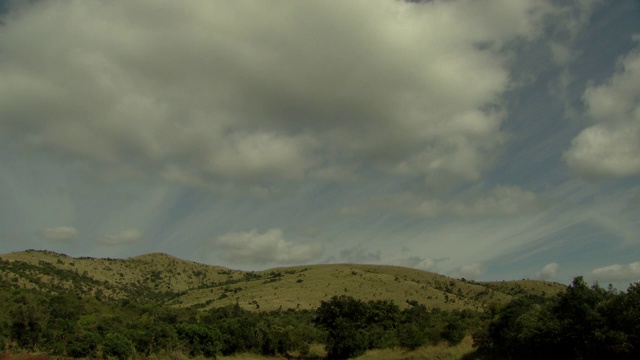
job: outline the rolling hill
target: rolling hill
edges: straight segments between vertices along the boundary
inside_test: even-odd
[[[0,255],[0,288],[29,288],[49,293],[71,293],[81,296],[93,296],[100,299],[135,299],[139,301],[150,301],[177,307],[193,307],[205,309],[237,303],[245,309],[260,311],[283,309],[313,309],[320,305],[320,300],[327,300],[336,295],[347,295],[364,300],[392,300],[402,308],[414,301],[424,304],[429,308],[482,310],[491,304],[504,304],[516,296],[527,295],[555,296],[567,287],[557,283],[529,280],[501,282],[477,282],[451,278],[430,272],[395,266],[344,264],[314,265],[276,268],[263,271],[250,272],[196,263],[160,253],[153,253],[126,259],[78,258],[47,251],[28,250],[23,252]]]

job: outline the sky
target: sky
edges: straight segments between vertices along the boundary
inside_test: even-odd
[[[245,270],[304,264],[359,263],[405,266],[475,280],[541,279],[569,283],[574,276],[623,289],[640,278],[640,2],[631,0],[439,0],[415,2],[384,0],[322,1],[250,1],[96,0],[0,1],[0,254],[37,248],[77,256],[123,258],[159,251],[192,261]]]

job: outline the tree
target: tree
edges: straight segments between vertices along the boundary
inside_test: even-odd
[[[329,357],[336,359],[345,359],[363,354],[367,348],[367,335],[364,329],[368,323],[366,322],[370,307],[365,303],[352,297],[351,296],[333,296],[330,301],[322,301],[314,321],[319,326],[327,330],[327,334],[326,349]]]
[[[103,348],[103,354],[109,357],[114,357],[121,360],[125,360],[131,358],[135,353],[133,344],[128,338],[123,335],[119,333],[111,333],[106,336],[104,341]]]
[[[426,337],[423,328],[413,323],[403,323],[398,327],[397,331],[397,335],[399,342],[400,346],[407,349],[412,351],[417,349],[422,346],[426,343]]]
[[[10,313],[11,322],[10,327],[10,338],[18,344],[21,348],[33,351],[37,349],[43,336],[43,333],[46,326],[48,313],[44,307],[40,305],[34,297],[25,294],[18,296],[15,300],[15,304]]]
[[[334,323],[334,327],[328,330],[328,334],[326,346],[327,354],[330,359],[346,359],[356,357],[364,354],[367,349],[367,335],[366,331],[347,318],[342,317],[337,319]]]
[[[463,325],[458,321],[448,322],[440,336],[449,343],[448,344],[452,346],[457,345],[464,339],[465,335],[465,329]]]
[[[576,277],[564,293],[559,295],[556,300],[542,303],[532,298],[517,298],[503,308],[494,312],[486,330],[474,338],[480,352],[499,356],[505,358],[531,359],[548,358],[593,359],[611,358],[620,359],[635,359],[639,358],[638,347],[638,319],[640,315],[640,292],[637,285],[631,287],[626,294],[617,292],[612,288],[606,290],[596,285],[589,287],[582,277]]]
[[[215,358],[220,351],[222,344],[220,331],[212,325],[196,324],[180,324],[177,329],[178,338],[185,343],[191,356],[203,355],[206,357],[211,357]]]
[[[567,357],[586,359],[607,357],[609,353],[608,349],[612,344],[605,340],[606,334],[605,319],[599,309],[599,305],[615,295],[608,292],[596,285],[590,288],[581,276],[575,278],[565,293],[561,295],[558,302],[553,311],[560,324],[560,349],[564,350]]]

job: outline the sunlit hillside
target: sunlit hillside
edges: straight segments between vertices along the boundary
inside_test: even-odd
[[[9,287],[30,288],[51,293],[68,292],[108,299],[135,298],[180,307],[208,308],[237,303],[243,308],[253,310],[300,309],[312,309],[335,295],[347,295],[365,300],[392,300],[402,308],[414,301],[432,308],[481,310],[493,303],[504,304],[515,296],[529,294],[545,296],[554,296],[566,287],[556,283],[529,280],[502,282],[476,282],[452,278],[421,270],[392,266],[347,264],[315,265],[279,268],[255,272],[249,272],[201,264],[176,258],[166,254],[154,253],[126,259],[73,258],[62,254],[31,250],[22,252],[0,255],[1,279]]]

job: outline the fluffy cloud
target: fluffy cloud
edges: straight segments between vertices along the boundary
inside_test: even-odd
[[[536,274],[536,277],[543,280],[551,279],[556,277],[559,266],[558,264],[554,262],[555,263],[550,263],[544,266],[541,270],[541,271]]]
[[[618,71],[603,85],[588,87],[584,94],[584,100],[587,106],[587,114],[595,123],[582,131],[572,142],[571,148],[565,153],[565,159],[568,165],[578,174],[588,178],[621,177],[640,174],[640,48],[621,59]]]
[[[448,257],[435,259],[416,256],[413,256],[408,258],[392,262],[400,266],[410,267],[426,271],[436,271],[439,263],[448,261],[449,259]]]
[[[341,208],[342,215],[349,215],[362,213],[372,208],[392,208],[405,213],[425,217],[450,216],[462,217],[477,216],[508,216],[537,210],[543,207],[544,203],[535,193],[524,190],[516,186],[498,186],[486,192],[478,192],[457,198],[444,200],[413,193],[405,193],[382,199],[367,204]]]
[[[82,1],[31,2],[9,12],[0,31],[0,131],[4,140],[20,146],[52,153],[66,159],[81,159],[113,174],[157,177],[173,182],[225,191],[231,187],[249,187],[262,194],[277,182],[309,179],[330,180],[352,179],[365,167],[402,176],[419,176],[435,186],[477,180],[493,161],[505,137],[500,128],[505,113],[501,110],[501,96],[510,86],[506,47],[513,39],[526,40],[537,36],[549,4],[536,0],[439,1],[420,4],[386,1],[246,3],[242,1],[225,2],[125,1],[88,0]]]
[[[640,281],[640,262],[633,262],[635,263],[623,264],[615,264],[599,268],[592,271],[591,276],[593,278],[596,280],[605,281],[629,281],[631,282]]]
[[[281,229],[271,229],[262,234],[254,230],[247,232],[238,232],[225,234],[216,239],[214,243],[225,251],[224,257],[226,260],[249,264],[256,264],[261,265],[271,263],[283,263],[290,264],[307,262],[316,259],[323,254],[324,248],[321,244],[298,244],[285,240]]]
[[[139,229],[131,228],[114,235],[108,235],[102,236],[97,238],[98,243],[106,245],[126,245],[138,242],[142,240],[143,233]]]
[[[46,228],[41,231],[41,237],[48,240],[57,241],[72,241],[76,239],[78,235],[78,231],[76,228],[68,226],[58,226],[60,227]]]
[[[476,279],[484,273],[485,267],[481,264],[471,264],[463,266],[461,268],[454,272],[453,276],[461,278],[472,279]]]

